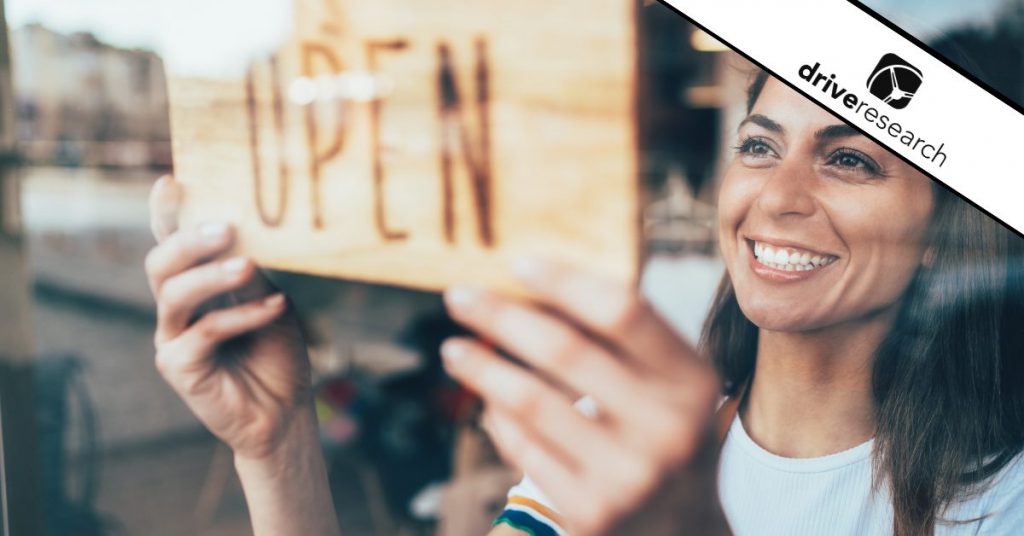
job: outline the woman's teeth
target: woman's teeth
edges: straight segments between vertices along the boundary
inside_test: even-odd
[[[783,248],[754,241],[754,256],[761,263],[775,269],[787,271],[805,271],[825,266],[835,261],[837,257],[829,255],[824,255],[794,248]]]

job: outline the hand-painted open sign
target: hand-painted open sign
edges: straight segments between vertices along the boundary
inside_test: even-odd
[[[213,219],[230,221],[239,228],[239,251],[272,268],[437,290],[457,280],[507,287],[510,260],[523,255],[551,257],[623,280],[636,280],[640,250],[638,176],[636,2],[631,0],[489,1],[439,0],[263,0],[223,22],[223,32],[210,41],[209,52],[224,68],[204,69],[168,60],[176,176],[186,187],[185,225]],[[282,38],[269,47],[226,58],[235,29],[264,14],[260,5],[286,3]],[[195,35],[173,35],[172,40],[205,39]]]

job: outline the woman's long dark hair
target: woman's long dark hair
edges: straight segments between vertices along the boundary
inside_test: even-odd
[[[875,483],[889,486],[894,508],[894,535],[899,536],[930,534],[937,523],[963,521],[943,518],[945,508],[983,489],[987,481],[1024,449],[1024,245],[1024,241],[940,185],[934,184],[935,204],[928,235],[933,262],[919,268],[902,298],[894,324],[876,352],[873,369],[873,392],[875,423]],[[741,311],[727,273],[720,285],[701,338],[701,346],[723,377],[726,394],[732,395],[753,376],[759,330]],[[748,110],[752,108],[768,77],[762,72],[756,75],[748,93]]]

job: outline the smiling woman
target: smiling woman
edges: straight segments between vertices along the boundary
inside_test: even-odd
[[[586,362],[598,366],[597,346],[608,348],[608,335],[573,341],[507,319],[498,331],[487,314],[471,317],[457,304],[454,315],[490,338],[597,400],[607,430],[624,429],[633,436],[610,440],[622,451],[599,445],[600,438],[574,432],[562,415],[559,432],[545,431],[551,403],[537,386],[505,385],[506,393],[466,375],[465,362],[449,366],[491,402],[492,432],[504,452],[532,476],[511,490],[509,504],[493,534],[631,533],[842,534],[1013,534],[1024,521],[1024,419],[1022,342],[1016,328],[1022,320],[1021,241],[881,147],[777,81],[760,72],[750,86],[747,117],[740,123],[734,159],[724,175],[719,197],[720,248],[727,269],[702,337],[701,352],[715,364],[730,399],[719,413],[725,429],[723,443],[716,445],[695,429],[650,421],[651,404],[684,422],[702,419],[697,371],[653,375],[629,364],[659,354],[686,363],[693,355],[684,342],[662,342],[657,350],[642,347],[657,322],[635,301],[615,337],[626,337],[647,356],[620,350],[618,380],[584,382]],[[715,468],[707,454],[719,445],[718,507],[694,491]],[[588,316],[621,309],[622,300],[589,292]],[[654,475],[625,479],[606,467],[610,460],[631,467],[656,467]],[[531,404],[507,400],[517,388],[530,393]],[[555,339],[557,351],[522,339]],[[690,408],[666,402],[664,391],[689,402]],[[584,478],[564,472],[575,465]],[[477,364],[473,374],[486,374],[487,367]]]
[[[857,436],[866,442],[860,457],[844,456],[852,464],[832,472],[848,479],[815,503],[831,505],[855,526],[900,534],[949,533],[1010,533],[1018,526],[1024,483],[1020,457],[1024,434],[1020,335],[1016,335],[1021,319],[1021,240],[880,147],[851,131],[839,136],[822,136],[837,120],[761,73],[751,86],[748,120],[741,126],[737,162],[726,175],[720,199],[722,250],[729,268],[706,327],[704,345],[734,397],[749,385],[736,441],[794,458],[822,456],[855,447]],[[762,509],[767,496],[729,478],[743,464],[724,458],[720,476],[724,506],[735,529],[765,530],[764,516],[745,508],[756,500]],[[815,463],[773,457],[777,468],[800,471]],[[789,277],[794,255],[812,257],[812,267]],[[811,400],[803,389],[833,391],[818,399],[823,405],[798,407]],[[795,534],[799,519],[771,525]],[[759,477],[779,479],[779,474],[762,467]],[[802,383],[798,375],[810,372],[816,377]],[[800,478],[791,474],[783,479],[791,484]],[[803,476],[804,484],[824,478]]]

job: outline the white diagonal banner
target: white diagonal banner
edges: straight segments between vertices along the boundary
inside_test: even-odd
[[[664,0],[669,5],[877,141],[1016,230],[1024,232],[1024,172],[1020,163],[1024,115],[959,73],[847,0]]]

